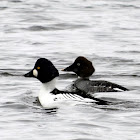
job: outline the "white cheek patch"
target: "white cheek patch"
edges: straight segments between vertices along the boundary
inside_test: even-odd
[[[36,78],[38,76],[38,72],[35,68],[33,71],[33,74]]]

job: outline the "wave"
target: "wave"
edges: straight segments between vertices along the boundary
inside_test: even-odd
[[[31,26],[28,28],[26,28],[26,30],[33,31],[50,31],[61,30],[70,29],[83,28],[88,27],[86,25],[76,24],[68,24],[63,23],[59,24],[55,24],[50,26],[49,25],[47,26],[43,26],[37,25]]]

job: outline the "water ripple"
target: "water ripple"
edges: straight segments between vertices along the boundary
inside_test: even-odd
[[[27,29],[27,30],[32,31],[55,31],[60,30],[73,29],[78,29],[88,27],[84,25],[79,25],[65,24],[56,24],[50,27],[48,26],[49,27],[41,26],[32,26]]]
[[[0,0],[0,17],[1,21],[0,28],[0,78],[0,125],[0,139],[5,140],[12,139],[16,140],[23,139],[40,139],[44,140],[48,139],[59,140],[88,140],[99,139],[97,140],[110,139],[117,140],[122,138],[124,140],[132,139],[139,140],[140,138],[139,132],[140,112],[140,64],[139,22],[140,17],[139,10],[139,0],[92,0],[42,0],[38,1],[32,0]],[[69,106],[53,110],[44,110],[37,100],[37,98],[41,83],[33,78],[27,78],[23,77],[33,66],[37,58],[44,57],[50,59],[55,65],[60,72],[60,76],[58,85],[63,89],[78,77],[73,73],[65,73],[60,71],[69,65],[79,56],[84,56],[91,60],[96,70],[91,79],[96,80],[105,80],[124,85],[131,91],[112,94],[110,93],[101,93],[96,97],[105,99],[115,103],[107,106],[89,105],[79,105],[71,107]]]

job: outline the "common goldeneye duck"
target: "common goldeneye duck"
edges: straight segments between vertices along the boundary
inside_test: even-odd
[[[56,90],[55,84],[56,80],[59,75],[59,73],[58,71],[52,63],[52,62],[47,59],[43,58],[41,58],[37,60],[34,67],[31,71],[24,75],[26,77],[33,77],[37,78],[41,83],[42,81],[42,87],[39,93],[39,94],[38,98],[40,102],[43,107],[49,109],[54,108],[58,108],[60,104],[65,104],[72,101],[84,102],[88,102],[92,103],[95,102],[98,104],[108,104],[108,102],[97,98],[92,97],[91,95],[83,92],[75,92],[61,91],[57,89]]]
[[[65,71],[70,71],[75,73],[80,77],[84,78],[88,78],[90,76],[95,72],[95,68],[93,66],[91,61],[90,61],[84,57],[83,56],[79,56],[78,59],[77,57],[73,64],[68,67],[62,70]]]
[[[72,90],[72,89],[76,90],[76,89],[86,92],[96,93],[97,92],[112,92],[123,91],[127,91],[128,89],[122,86],[108,81],[100,80],[92,80],[94,81],[89,80],[89,76],[91,76],[95,70],[91,62],[84,57],[80,56],[77,58],[76,59],[73,64],[62,70],[65,71],[70,71],[76,73],[80,78],[77,79],[74,83],[70,89]]]

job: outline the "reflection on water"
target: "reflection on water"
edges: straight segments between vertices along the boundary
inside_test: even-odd
[[[96,139],[100,140],[105,139],[125,140],[132,139],[139,140],[140,119],[140,83],[140,68],[139,70],[140,60],[139,55],[140,51],[139,32],[140,32],[139,21],[140,17],[139,12],[139,0],[134,1],[130,0],[125,1],[119,0],[118,1],[112,0],[75,0],[68,1],[62,0],[42,0],[38,1],[30,0],[0,0],[0,17],[1,21],[0,28],[0,84],[0,117],[0,136],[2,140],[37,139],[48,139],[77,140],[82,139],[91,140]],[[114,104],[101,106],[95,104],[91,105],[83,105],[69,106],[53,110],[45,110],[39,105],[36,98],[40,88],[40,83],[36,80],[32,78],[26,78],[22,76],[31,69],[38,58],[43,57],[50,59],[60,72],[60,76],[58,86],[60,89],[64,89],[74,81],[77,77],[72,73],[66,74],[60,70],[72,63],[78,55],[83,55],[92,61],[96,70],[91,79],[101,80],[106,80],[120,84],[130,89],[130,91],[117,93],[108,93],[102,94],[96,93],[94,97],[102,98],[110,101]]]

